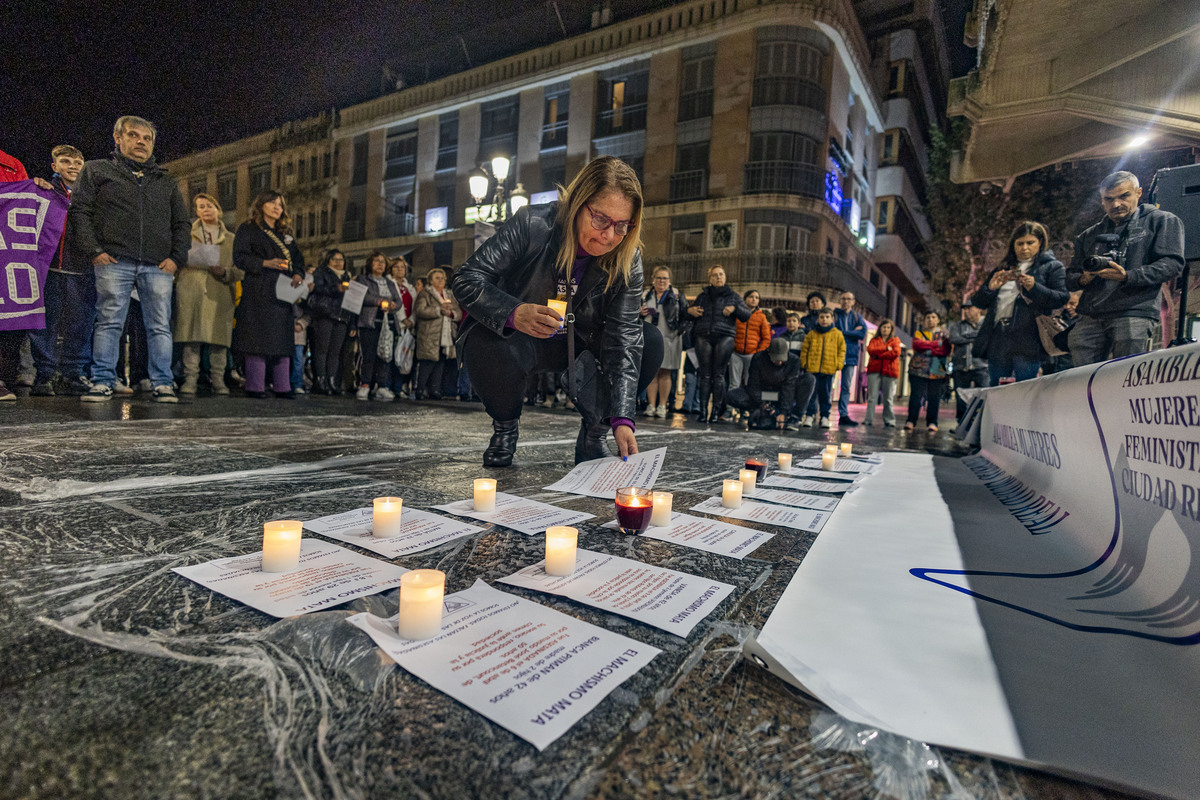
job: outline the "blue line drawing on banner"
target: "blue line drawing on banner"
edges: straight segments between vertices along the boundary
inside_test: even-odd
[[[1093,398],[1093,384],[1101,368],[1114,365],[1110,361],[1094,369],[1087,383],[1088,406],[1099,437],[1110,484],[1114,514],[1112,535],[1100,556],[1079,569],[1049,573],[914,568],[909,571],[913,576],[967,595],[1082,632],[1125,635],[1175,645],[1196,645],[1200,640],[1200,531],[1180,519],[1179,512],[1156,503],[1153,498],[1121,504],[1117,475],[1125,473],[1129,461],[1123,445],[1114,465]],[[1033,535],[1045,534],[1070,514],[980,455],[963,461],[979,478],[1002,489],[998,497]],[[968,580],[971,586],[959,585],[948,579],[954,575]]]

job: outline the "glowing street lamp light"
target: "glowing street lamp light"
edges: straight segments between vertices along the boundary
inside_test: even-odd
[[[1140,148],[1149,142],[1152,138],[1150,134],[1146,133],[1138,134],[1133,137],[1126,146],[1126,149],[1135,149]]]
[[[491,161],[492,173],[498,183],[504,183],[508,177],[510,165],[510,160],[503,156],[496,156]]]
[[[510,171],[511,160],[504,156],[496,156],[490,161],[471,171],[468,177],[469,190],[475,201],[477,209],[476,219],[486,222],[497,222],[506,220],[521,207],[528,204],[528,195],[520,182],[510,195],[505,186]],[[492,179],[496,179],[492,206],[486,211],[480,210]]]

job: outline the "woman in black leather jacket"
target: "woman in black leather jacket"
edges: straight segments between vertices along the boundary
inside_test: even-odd
[[[341,309],[341,305],[344,294],[349,285],[350,277],[346,271],[344,254],[340,250],[332,249],[327,251],[313,274],[313,287],[306,305],[312,320],[310,326],[314,393],[330,395],[341,393],[341,353],[347,335],[349,314]]]
[[[691,331],[698,362],[698,394],[700,409],[697,421],[719,422],[725,406],[725,372],[733,352],[736,329],[735,320],[747,321],[753,312],[736,292],[726,285],[726,276],[722,266],[714,265],[709,271],[710,285],[700,292],[687,309],[691,324]],[[712,399],[711,415],[708,411],[710,395]]]
[[[972,348],[972,357],[988,359],[990,386],[998,385],[1001,379],[1011,376],[1020,381],[1035,377],[1047,355],[1040,338],[1036,316],[1046,315],[1063,306],[1070,297],[1065,284],[1065,268],[1048,249],[1048,233],[1039,222],[1026,221],[1019,224],[1012,234],[1004,262],[990,274],[984,284],[970,299],[973,304],[987,311]]]
[[[603,440],[610,425],[621,456],[638,453],[633,421],[637,393],[648,384],[662,360],[662,342],[657,330],[639,319],[643,278],[639,245],[643,203],[640,183],[633,169],[619,159],[605,156],[591,161],[561,194],[559,202],[522,208],[455,273],[452,290],[467,315],[457,337],[456,348],[493,423],[493,434],[483,460],[485,466],[509,466],[514,455],[526,378],[538,370],[566,370],[573,348],[576,385],[568,389],[583,417],[576,445],[576,462],[606,456]],[[567,317],[573,316],[574,341],[569,349],[562,316],[545,303],[555,299],[571,302]]]

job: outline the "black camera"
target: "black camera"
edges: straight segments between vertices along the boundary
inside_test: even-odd
[[[1084,259],[1084,269],[1088,271],[1098,271],[1108,268],[1110,261],[1118,261],[1116,246],[1121,238],[1114,234],[1102,234],[1097,236],[1092,248],[1093,253]]]

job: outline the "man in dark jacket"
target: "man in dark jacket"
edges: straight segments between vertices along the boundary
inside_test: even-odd
[[[727,395],[727,402],[734,407],[751,413],[763,406],[763,391],[778,392],[778,399],[774,408],[776,425],[783,427],[787,419],[794,415],[794,410],[805,407],[815,387],[815,377],[801,369],[798,356],[791,352],[785,339],[775,338],[766,350],[755,354],[751,361],[747,386],[731,390]]]
[[[948,325],[948,338],[953,347],[951,359],[953,377],[956,390],[960,388],[985,387],[989,385],[988,361],[973,354],[973,345],[979,333],[981,322],[981,310],[969,300],[962,304],[963,319]],[[966,408],[966,404],[956,391],[956,419],[961,420]]]
[[[93,341],[93,387],[81,398],[86,402],[104,402],[112,397],[120,339],[133,289],[138,291],[147,336],[148,366],[155,402],[177,403],[171,370],[172,344],[170,321],[174,274],[186,258],[190,243],[191,218],[175,180],[152,159],[157,132],[152,123],[138,117],[120,117],[114,127],[115,150],[110,160],[86,162],[73,195],[68,224],[70,242],[96,268],[97,312]]]
[[[84,395],[92,387],[89,378],[92,353],[92,338],[96,301],[95,279],[90,264],[67,246],[67,237],[65,231],[48,272],[45,291],[46,328],[29,332],[36,374],[31,396],[55,396],[54,378],[61,372],[60,392],[76,396]],[[51,152],[52,188],[69,201],[84,163],[83,153],[72,145],[58,145]],[[58,342],[60,334],[62,338],[61,351]]]
[[[856,427],[858,423],[850,418],[848,408],[853,380],[859,360],[861,345],[867,330],[864,318],[854,310],[856,299],[852,292],[846,291],[839,296],[839,307],[835,312],[835,327],[842,332],[846,348],[845,362],[841,371],[840,390],[838,404],[839,417],[838,425],[844,427]]]
[[[1148,351],[1159,316],[1158,305],[1161,286],[1181,274],[1184,266],[1182,222],[1174,215],[1146,204],[1139,204],[1142,193],[1137,176],[1123,171],[1108,176],[1100,183],[1100,199],[1107,218],[1077,236],[1072,262],[1066,273],[1066,286],[1069,291],[1082,290],[1078,321],[1069,335],[1070,351],[1075,367]]]

